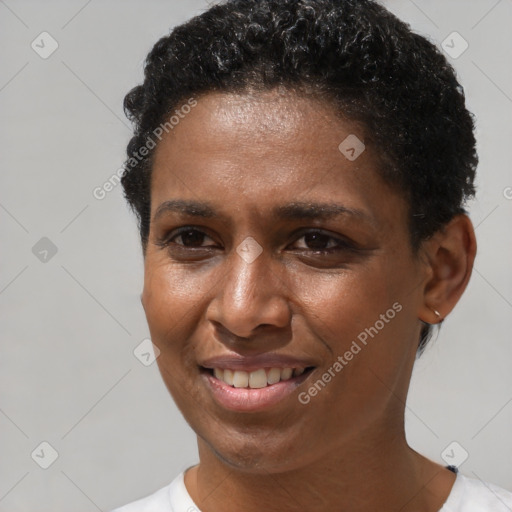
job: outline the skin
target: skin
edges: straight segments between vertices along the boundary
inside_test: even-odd
[[[387,185],[378,174],[378,156],[370,143],[357,159],[349,162],[337,147],[351,133],[365,140],[364,127],[333,116],[331,106],[291,93],[267,92],[240,95],[209,93],[199,98],[197,106],[159,143],[155,153],[151,189],[151,226],[145,258],[145,278],[142,299],[153,342],[162,351],[157,360],[163,380],[183,415],[198,436],[200,463],[185,473],[185,485],[201,512],[337,510],[438,511],[447,498],[456,475],[412,450],[405,440],[404,409],[422,322],[436,323],[451,312],[468,283],[477,246],[470,220],[461,214],[413,253],[407,226],[408,206],[401,192]],[[233,351],[245,355],[273,352],[311,359],[316,369],[297,390],[273,407],[252,414],[229,411],[215,403],[200,374],[199,361]],[[297,396],[323,375],[365,329],[371,326],[397,302],[403,309],[307,404],[300,404]],[[338,203],[363,214],[346,214],[330,219],[277,219],[271,216],[272,207],[295,201]],[[169,212],[154,217],[161,203],[173,199],[208,201],[222,217],[205,218]],[[255,238],[263,252],[249,264],[235,250],[248,237]],[[201,232],[183,237],[175,232],[181,226],[192,226]],[[315,240],[301,230],[320,229],[326,236]],[[337,239],[353,247],[337,246]],[[331,253],[314,252],[327,247]]]

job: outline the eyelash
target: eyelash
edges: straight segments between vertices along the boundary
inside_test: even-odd
[[[300,235],[295,241],[299,240],[309,234],[315,234],[327,237],[329,241],[334,240],[337,246],[324,249],[300,249],[302,250],[317,254],[331,254],[335,252],[351,250],[352,251],[356,250],[356,246],[340,238],[337,238],[319,229],[304,229],[296,234]],[[193,226],[183,226],[173,231],[172,235],[156,242],[157,245],[164,248],[169,247],[172,243],[183,249],[195,250],[212,248],[211,246],[189,247],[182,244],[175,244],[174,239],[187,232],[198,232],[210,238],[208,234],[201,230]]]

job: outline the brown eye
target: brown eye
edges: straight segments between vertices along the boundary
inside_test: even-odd
[[[167,239],[166,245],[174,244],[180,246],[188,248],[192,248],[211,247],[211,245],[203,245],[205,239],[213,240],[205,233],[195,228],[189,227],[184,227],[177,230],[174,235]]]
[[[313,251],[328,252],[352,248],[352,247],[349,243],[325,233],[317,231],[309,231],[298,238],[296,243],[300,240],[304,240],[304,241],[299,248]]]
[[[189,230],[185,231],[172,239],[175,240],[181,238],[182,244],[185,246],[201,246],[204,239],[206,235],[203,233],[194,229]]]
[[[304,235],[305,244],[311,249],[316,250],[323,250],[328,248],[329,242],[333,240],[332,237],[322,234],[313,232],[308,234]]]

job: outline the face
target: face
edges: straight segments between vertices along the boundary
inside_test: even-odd
[[[401,194],[384,183],[378,173],[379,160],[370,144],[356,159],[353,151],[342,152],[338,146],[350,135],[365,139],[361,126],[333,117],[331,108],[310,98],[268,92],[250,96],[210,93],[197,99],[197,104],[156,147],[151,188],[151,226],[145,261],[145,278],[142,299],[153,342],[160,350],[158,365],[166,385],[184,417],[211,452],[230,465],[250,471],[276,472],[301,467],[349,445],[364,432],[384,437],[390,426],[403,424],[403,407],[421,326],[418,317],[424,268],[411,249],[407,227],[407,205]]]

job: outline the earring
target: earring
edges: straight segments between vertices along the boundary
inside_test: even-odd
[[[441,315],[436,309],[432,308],[431,309],[434,313],[439,321],[440,319],[441,321]]]

